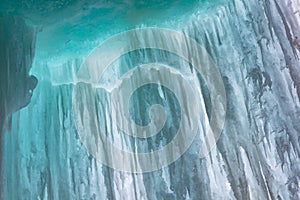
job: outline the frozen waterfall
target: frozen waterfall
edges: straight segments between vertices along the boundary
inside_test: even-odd
[[[3,0],[0,4],[0,62],[1,140],[0,199],[147,199],[151,200],[172,199],[257,199],[296,200],[300,198],[300,0],[236,0],[196,1],[192,0],[135,2],[125,1],[16,1]],[[207,138],[210,128],[214,135],[211,145]],[[203,145],[210,151],[201,157]],[[172,143],[167,153],[161,149]],[[197,64],[208,67],[197,70]],[[134,30],[138,30],[129,35],[124,31]],[[142,158],[137,155],[149,155],[151,151],[151,156]],[[224,122],[219,120],[219,115],[224,117]],[[109,67],[100,69],[107,62]],[[151,31],[140,33],[150,27]],[[82,72],[84,66],[87,70]]]

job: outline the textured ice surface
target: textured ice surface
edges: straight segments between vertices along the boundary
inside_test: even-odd
[[[0,15],[0,71],[1,69],[0,78],[0,199],[4,199],[5,182],[4,169],[5,171],[4,146],[4,131],[9,130],[11,125],[11,117],[12,113],[17,111],[28,104],[32,95],[32,91],[35,87],[37,83],[37,79],[33,76],[29,76],[29,71],[31,67],[34,55],[35,45],[35,31],[27,26],[22,18],[18,17],[13,17],[5,15]]]
[[[38,34],[37,50],[32,73],[38,77],[39,83],[28,106],[12,116],[12,129],[5,134],[6,199],[296,199],[300,199],[300,107],[299,16],[299,1],[259,0],[248,1],[244,0],[224,1],[214,3],[206,1],[194,2],[163,3],[159,1],[139,7],[130,2],[101,4],[65,1],[31,3],[28,1],[15,9],[14,1],[5,5],[9,12],[21,15],[44,30]],[[138,26],[156,26],[170,28],[181,31],[198,41],[210,53],[222,75],[227,95],[227,114],[224,130],[216,148],[205,158],[199,159],[198,152],[201,145],[200,138],[196,138],[192,145],[182,157],[168,167],[153,172],[142,174],[133,174],[116,171],[98,163],[86,150],[79,139],[74,122],[72,110],[72,93],[77,72],[85,56],[102,41],[113,34]],[[142,50],[129,53],[115,63],[103,78],[104,83],[112,83],[137,64],[149,61],[165,62],[181,70],[183,74],[193,73],[184,62],[177,57],[162,51],[148,51]],[[134,104],[132,112],[139,123],[147,123],[148,117],[142,109],[147,109],[147,104],[165,100],[158,90],[162,89],[169,100],[176,101],[171,93],[159,86],[140,90],[133,98]],[[168,142],[157,138],[141,145],[128,143],[128,147],[133,146],[144,152],[145,146],[154,149]],[[208,117],[210,114],[209,95],[205,95],[207,87],[198,88],[202,90]],[[174,112],[169,123],[176,125],[178,113]],[[125,145],[128,139],[121,137],[120,143]],[[105,93],[99,92],[99,98],[105,99]],[[101,129],[109,128],[109,124],[103,123]],[[157,98],[150,98],[152,94],[157,94]],[[177,42],[170,39],[169,44]],[[158,9],[165,6],[169,9]],[[130,14],[131,9],[137,12]],[[16,55],[24,55],[17,51]],[[168,103],[176,107],[176,103]]]

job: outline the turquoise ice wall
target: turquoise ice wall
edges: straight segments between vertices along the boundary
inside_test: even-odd
[[[73,1],[42,2],[19,4],[13,1],[2,5],[1,11],[14,15],[19,15],[26,19],[28,25],[37,31],[35,57],[30,73],[37,77],[38,83],[28,106],[13,114],[10,128],[5,131],[4,161],[6,182],[2,187],[5,191],[6,199],[299,199],[300,149],[300,67],[299,56],[300,42],[299,3],[295,1],[257,0],[250,1],[242,0],[222,0],[214,2],[206,1],[178,1],[170,2],[154,1],[150,3],[130,2],[104,2],[100,4],[92,1],[88,3]],[[225,87],[227,105],[226,120],[222,134],[216,145],[207,157],[199,158],[199,149],[201,145],[201,138],[197,136],[188,150],[177,160],[169,166],[152,172],[139,174],[122,172],[110,168],[100,163],[90,154],[82,143],[75,125],[72,103],[72,94],[80,66],[91,50],[113,35],[126,30],[151,26],[171,29],[181,32],[197,41],[211,56],[219,70]],[[145,152],[158,149],[170,142],[178,128],[180,109],[176,97],[172,92],[158,84],[152,84],[139,89],[133,96],[130,106],[132,116],[137,123],[146,124],[149,120],[147,107],[158,102],[167,110],[167,122],[161,134],[148,140],[131,140],[121,135],[117,144]],[[138,64],[152,62],[162,63],[197,77],[197,85],[204,101],[205,117],[210,117],[211,105],[207,87],[199,74],[177,56],[161,50],[137,50],[125,55],[113,64],[102,80],[107,84],[114,83],[115,77],[120,77]],[[98,90],[99,103],[105,108],[106,96],[105,91]],[[100,122],[102,131],[109,130],[110,124]],[[171,45],[184,42],[170,38],[167,42]],[[82,100],[83,105],[89,104],[88,100]],[[87,114],[83,118],[88,120],[92,117]],[[25,50],[17,54],[29,54]],[[154,43],[160,41],[152,38]]]

